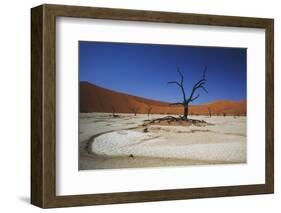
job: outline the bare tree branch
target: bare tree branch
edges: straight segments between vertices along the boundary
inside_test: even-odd
[[[181,83],[179,83],[183,86],[184,77],[182,73],[181,73],[179,68],[177,68],[177,70],[181,77]]]
[[[203,75],[203,79],[206,80],[205,75],[207,68],[207,67],[208,66],[204,65]]]
[[[181,84],[179,82],[175,81],[166,82],[169,84],[177,84],[180,88],[181,86]]]
[[[196,88],[197,89],[202,88],[207,94],[208,92],[204,85],[206,83],[204,82],[200,83]]]
[[[196,88],[200,88],[202,85],[203,87],[206,82],[201,82],[200,84],[196,86]]]
[[[202,88],[207,94],[208,92],[208,90],[203,86],[199,87]]]
[[[175,102],[177,103],[172,103],[170,104],[171,106],[176,105],[183,105],[183,103],[179,102]]]
[[[177,84],[181,89],[183,96],[184,101],[186,102],[186,96],[185,91],[183,85],[184,78],[182,72],[181,74],[179,67],[178,70],[177,70],[181,78],[180,83],[177,81],[171,81],[167,83],[170,84]]]
[[[201,88],[203,90],[207,93],[208,93],[208,90],[204,86],[207,81],[206,76],[206,74],[207,66],[204,66],[203,73],[203,75],[201,79],[195,83],[191,91],[190,95],[187,100],[183,84],[184,82],[184,77],[179,68],[177,68],[177,70],[180,76],[180,81],[171,81],[167,83],[170,84],[176,84],[179,88],[180,86],[183,96],[183,102],[172,103],[169,105],[182,105],[184,108],[184,118],[187,119],[188,114],[189,104],[199,98],[200,94],[199,94],[194,97],[195,91]]]
[[[192,102],[192,100],[194,101],[195,99],[193,98],[194,94],[197,89],[201,88],[207,93],[208,93],[207,89],[204,86],[204,85],[207,81],[205,75],[207,67],[205,65],[203,72],[203,78],[198,81],[193,87],[189,98],[187,102]]]
[[[200,94],[198,94],[198,95],[190,100],[190,102],[192,102],[198,98],[199,98]]]

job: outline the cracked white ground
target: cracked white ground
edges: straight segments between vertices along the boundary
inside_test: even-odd
[[[110,113],[81,113],[79,120],[79,170],[94,169],[135,168],[150,167],[175,166],[215,164],[246,163],[246,117],[220,116],[192,116],[189,118],[202,120],[215,125],[199,126],[171,126],[149,125],[143,128],[144,121],[148,119],[148,115],[140,114],[136,116],[129,114],[122,114],[117,118],[113,118]],[[150,115],[149,119],[164,117],[164,115]],[[143,132],[146,127],[148,132]]]

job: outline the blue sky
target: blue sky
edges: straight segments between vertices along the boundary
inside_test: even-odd
[[[246,60],[247,50],[244,48],[231,48],[209,47],[171,45],[143,44],[118,43],[105,42],[97,42],[79,41],[79,75],[80,81],[86,81],[113,90],[151,99],[169,102],[175,102],[182,101],[182,95],[179,88],[175,85],[166,83],[169,81],[180,80],[180,76],[177,72],[178,67],[184,76],[184,85],[187,95],[189,95],[192,87],[202,76],[203,71],[205,64],[207,67],[206,76],[207,82],[205,86],[209,92],[207,93],[200,89],[196,92],[201,96],[192,104],[199,104],[219,100],[239,100],[246,99]]]

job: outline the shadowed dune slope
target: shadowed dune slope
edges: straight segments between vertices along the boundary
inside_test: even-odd
[[[115,113],[133,113],[135,110],[138,113],[147,113],[149,107],[152,107],[151,114],[182,114],[183,108],[180,106],[171,106],[166,102],[157,101],[122,93],[114,91],[104,88],[97,86],[88,82],[80,82],[80,112],[84,113],[89,112],[106,112],[111,113],[115,110]],[[246,115],[246,100],[240,101],[219,100],[213,102],[200,105],[194,105],[190,106],[190,114],[197,115],[208,115],[208,108],[210,108],[213,115],[223,115],[224,113],[227,115]]]

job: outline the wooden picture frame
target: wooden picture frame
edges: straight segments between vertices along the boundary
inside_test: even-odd
[[[273,19],[256,18],[225,16],[191,14],[133,10],[101,8],[55,5],[42,5],[31,9],[31,115],[31,204],[44,208],[92,205],[139,202],[173,200],[243,195],[264,194],[273,193],[274,189],[274,72],[274,23]],[[150,22],[221,26],[256,28],[260,28],[265,29],[266,39],[266,74],[266,137],[265,184],[227,186],[185,189],[177,189],[150,191],[140,191],[116,193],[112,193],[60,196],[56,196],[56,67],[56,17],[86,18]]]

